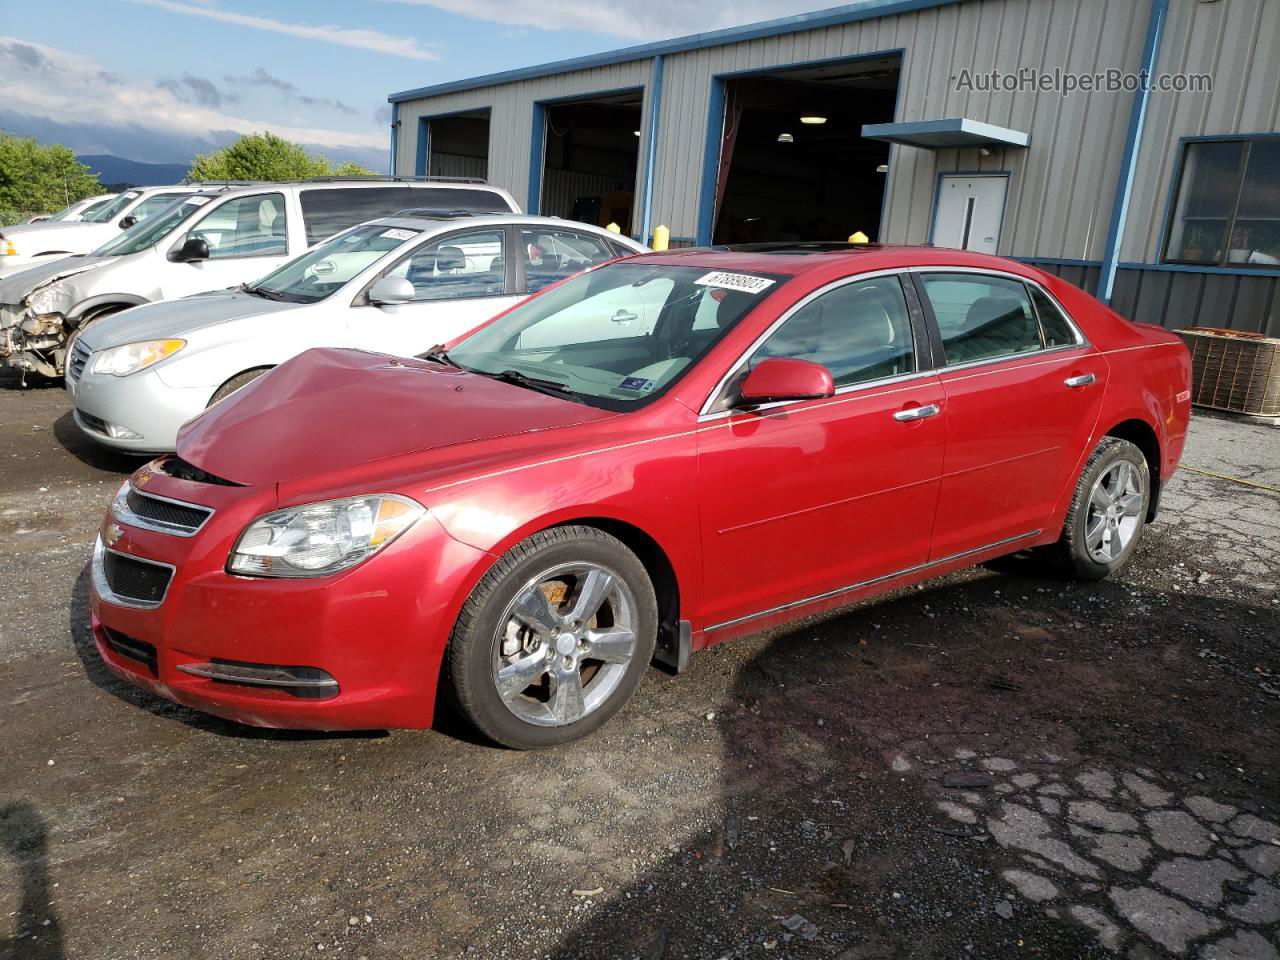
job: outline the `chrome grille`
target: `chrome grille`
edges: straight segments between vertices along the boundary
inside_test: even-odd
[[[67,364],[66,375],[69,380],[76,381],[81,377],[92,352],[89,347],[77,338],[73,345],[70,357]]]

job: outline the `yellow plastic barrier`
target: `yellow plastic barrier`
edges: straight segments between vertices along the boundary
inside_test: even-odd
[[[664,251],[668,250],[670,241],[670,232],[668,227],[664,225],[659,225],[654,229],[651,249],[655,251]]]
[[[616,223],[611,222],[607,225],[605,229],[612,233],[619,234],[621,233],[621,227]]]
[[[870,242],[868,235],[861,231],[857,231],[848,237],[848,242],[854,244],[866,244]]]

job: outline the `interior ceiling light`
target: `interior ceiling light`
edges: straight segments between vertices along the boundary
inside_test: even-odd
[[[788,132],[783,132],[778,135],[777,142],[782,143],[790,143],[794,142],[794,138],[792,134]]]
[[[804,124],[815,125],[825,124],[827,121],[827,117],[818,113],[813,111],[809,111],[800,116],[800,122]]]
[[[634,136],[638,137],[641,135],[641,131],[637,130],[634,131]]]
[[[878,173],[884,174],[888,172],[888,164],[881,164],[877,166],[876,171]]]

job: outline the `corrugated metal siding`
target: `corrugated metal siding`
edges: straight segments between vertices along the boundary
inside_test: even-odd
[[[1152,93],[1125,238],[1121,251],[1123,262],[1156,262],[1159,258],[1169,193],[1179,157],[1181,137],[1280,131],[1280,4],[1273,0],[1231,0],[1215,3],[1173,0],[1157,72],[1164,73],[1209,73],[1214,79],[1212,93]]]
[[[1122,267],[1117,274],[1111,307],[1130,320],[1176,329],[1192,326],[1204,326],[1262,333],[1274,337],[1280,336],[1280,277],[1245,276]],[[1090,293],[1096,288],[1100,267],[1083,265],[1050,265],[1036,264],[1037,268],[1056,275]]]
[[[396,174],[408,176],[414,173],[420,117],[491,107],[488,177],[491,182],[509,190],[523,209],[528,193],[533,105],[535,101],[585,95],[602,91],[644,86],[646,90],[644,108],[647,116],[650,67],[649,61],[637,61],[568,74],[522,81],[512,84],[467,91],[399,104],[399,117],[401,121]],[[643,141],[640,146],[642,156],[646,145]]]

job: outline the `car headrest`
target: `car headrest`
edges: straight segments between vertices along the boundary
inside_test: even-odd
[[[1022,305],[1017,299],[1006,297],[983,297],[973,302],[966,315],[965,327],[967,331],[998,324],[1026,323],[1026,318]]]
[[[465,254],[461,248],[454,246],[442,246],[437,253],[435,261],[435,269],[437,274],[444,274],[464,270],[466,266]]]

